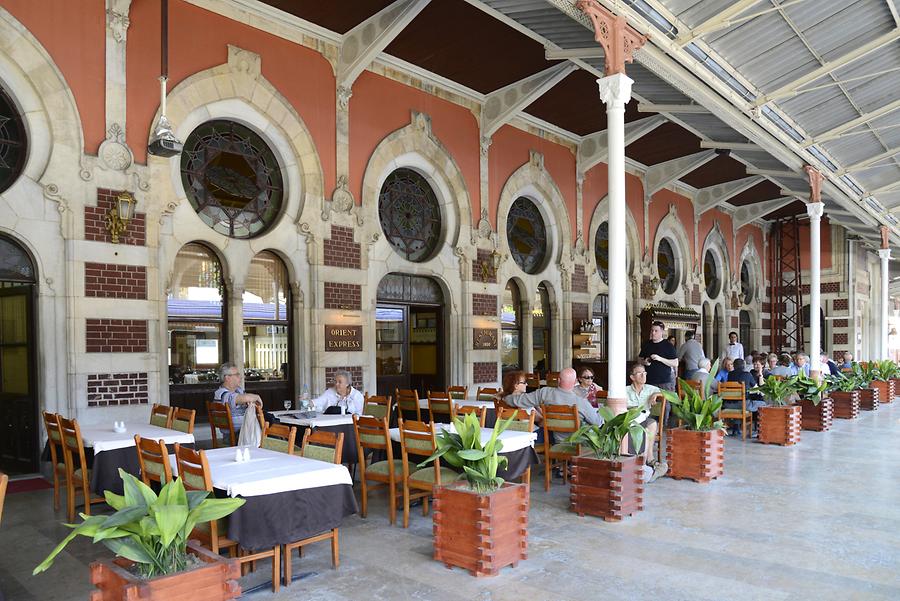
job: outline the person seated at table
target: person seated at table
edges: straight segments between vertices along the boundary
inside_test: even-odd
[[[234,362],[226,362],[220,368],[219,372],[221,380],[221,384],[214,394],[214,400],[228,404],[230,408],[234,430],[238,433],[243,424],[245,414],[248,408],[257,406],[262,407],[262,401],[259,395],[252,393],[247,393],[242,386],[242,373]]]
[[[849,352],[844,352],[842,358],[842,363],[837,367],[841,370],[848,370],[852,369],[853,365],[853,355]]]
[[[764,377],[768,377],[773,369],[778,365],[779,357],[776,353],[769,353],[766,357],[765,366],[763,372]]]
[[[727,381],[729,373],[734,370],[734,361],[731,357],[727,357],[722,360],[720,368],[717,373],[715,378],[717,382],[723,382]]]
[[[748,411],[755,412],[759,406],[765,406],[766,404],[759,393],[751,393],[750,391],[761,383],[756,377],[754,372],[749,372],[745,371],[744,359],[736,359],[734,362],[734,370],[728,374],[727,382],[739,382],[745,384],[746,406]]]
[[[761,384],[764,382],[764,362],[762,357],[757,356],[753,361],[752,368],[749,372],[758,383]]]
[[[651,415],[651,408],[660,399],[662,390],[655,386],[646,383],[647,376],[646,367],[639,361],[632,364],[629,374],[630,384],[626,389],[626,400],[628,409],[640,406],[641,412],[635,420],[645,430],[644,455],[645,465],[653,469],[652,474],[647,478],[647,482],[653,482],[667,472],[667,463],[655,459],[655,439],[658,429],[657,421]]]
[[[810,371],[810,365],[808,360],[808,356],[804,353],[798,352],[795,356],[794,364],[792,370],[793,371],[792,375],[797,375],[801,373],[807,377],[809,377]]]
[[[335,372],[333,379],[333,387],[328,389],[321,395],[313,400],[316,411],[324,413],[330,407],[340,407],[343,413],[361,415],[364,407],[364,397],[360,392],[352,387],[352,376],[347,370],[340,370]]]
[[[512,371],[505,374],[503,380],[503,391],[498,395],[501,400],[510,406],[517,406],[513,401],[526,393],[527,383],[526,375],[524,371]]]
[[[827,353],[822,352],[820,356],[821,373],[824,375],[840,375],[841,371],[833,360],[829,357]]]
[[[786,378],[792,377],[791,363],[792,363],[790,355],[786,353],[782,353],[778,358],[778,364],[769,370],[769,376],[778,376]]]
[[[690,379],[704,383],[710,375],[710,371],[712,367],[710,360],[704,357],[697,361],[698,369],[693,371]]]
[[[589,368],[581,368],[578,383],[573,390],[578,396],[587,400],[592,406],[596,407],[597,403],[596,396],[597,392],[602,391],[602,388],[594,382],[594,372]]]
[[[602,421],[597,410],[585,399],[578,396],[574,391],[576,380],[576,371],[570,367],[562,370],[559,376],[559,382],[557,387],[545,386],[529,393],[520,394],[514,398],[510,397],[503,400],[511,405],[518,408],[539,410],[541,404],[570,405],[577,406],[581,420],[589,424],[601,425]],[[561,438],[556,433],[555,438]],[[561,442],[560,439],[553,442]]]

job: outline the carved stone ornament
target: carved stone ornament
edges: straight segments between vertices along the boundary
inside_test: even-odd
[[[106,138],[101,144],[98,151],[98,156],[101,162],[101,166],[107,169],[115,171],[126,171],[133,163],[133,154],[125,142],[125,134],[121,126],[117,123],[112,123],[108,129]]]
[[[354,198],[348,188],[347,176],[341,175],[338,179],[336,187],[332,194],[332,198],[330,204],[330,210],[339,213],[343,213],[350,214],[355,205]],[[323,219],[328,220],[328,210],[323,212]]]
[[[424,113],[415,111],[411,111],[411,122],[417,131],[429,137],[432,135],[431,120],[430,116]]]
[[[227,62],[231,69],[236,72],[245,74],[255,79],[259,78],[261,74],[261,58],[259,54],[233,45],[228,45],[228,55]]]
[[[126,41],[128,28],[130,23],[126,7],[126,12],[124,13],[111,9],[106,10],[107,20],[107,25],[114,40],[118,43],[122,43]]]
[[[348,110],[350,98],[352,97],[352,89],[344,86],[339,86],[336,93],[337,97],[337,102],[340,109],[345,111]]]
[[[543,171],[544,169],[544,155],[538,151],[531,150],[529,153],[529,162],[530,166],[536,169]]]
[[[489,136],[481,136],[480,141],[480,151],[482,156],[486,157],[488,154],[489,148],[492,142],[492,138]]]
[[[481,215],[476,228],[471,233],[471,239],[472,245],[477,245],[479,239],[484,240],[491,241],[495,250],[497,247],[497,241],[489,220],[488,207],[481,207]]]

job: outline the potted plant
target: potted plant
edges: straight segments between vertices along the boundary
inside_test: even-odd
[[[800,398],[801,416],[801,425],[803,429],[818,431],[826,431],[831,428],[833,417],[833,400],[824,395],[829,385],[824,381],[820,382],[801,374],[795,378],[794,387]]]
[[[78,525],[68,524],[74,530],[34,569],[33,575],[46,570],[67,544],[77,536],[85,536],[103,544],[117,555],[115,560],[94,562],[90,566],[92,582],[98,590],[91,592],[91,601],[150,600],[167,600],[173,598],[189,598],[195,601],[217,601],[238,598],[241,592],[237,580],[241,576],[238,561],[222,558],[188,539],[195,526],[227,516],[244,503],[243,499],[208,499],[205,491],[186,491],[179,478],[167,483],[158,495],[149,487],[132,475],[118,469],[124,485],[124,496],[105,491],[106,503],[116,511],[109,516],[89,516],[81,514],[84,521]]]
[[[758,409],[758,440],[763,443],[787,446],[800,442],[801,417],[801,406],[788,404],[789,399],[795,392],[795,378],[781,380],[773,376],[769,376],[762,385],[753,388],[750,392],[761,393],[769,405]]]
[[[572,470],[570,497],[571,510],[582,516],[586,514],[600,517],[606,521],[616,521],[643,509],[643,455],[621,455],[622,440],[629,435],[635,449],[640,449],[644,436],[644,429],[633,420],[642,412],[639,406],[615,416],[607,407],[600,406],[598,410],[604,422],[601,426],[585,425],[571,435],[566,441],[590,448],[590,453],[582,453],[571,460]]]
[[[673,392],[664,390],[663,394],[671,406],[676,417],[685,425],[667,431],[667,460],[669,468],[667,476],[677,479],[689,479],[704,483],[723,475],[724,471],[724,443],[725,429],[722,421],[715,419],[724,402],[717,394],[709,395],[708,391],[711,378],[707,378],[704,388],[706,396],[682,381],[681,388],[684,396],[680,398]]]
[[[875,369],[876,373],[875,378],[870,385],[878,390],[878,397],[879,403],[886,404],[892,402],[897,391],[895,383],[895,380],[900,372],[896,363],[891,360],[884,360],[875,363]]]
[[[851,373],[827,376],[826,381],[829,388],[829,395],[833,402],[834,414],[834,418],[847,419],[856,419],[859,414],[860,401],[859,396],[859,387],[857,383],[857,378]]]
[[[497,456],[504,444],[497,438],[507,428],[514,418],[497,422],[489,440],[482,446],[480,422],[474,413],[469,413],[462,419],[454,419],[454,432],[444,431],[436,436],[437,447],[433,455],[423,462],[420,467],[438,458],[463,471],[458,482],[435,488],[433,510],[434,558],[448,566],[457,566],[471,571],[474,576],[496,575],[502,567],[509,565],[516,566],[520,560],[527,559],[527,527],[529,500],[526,485],[517,483],[507,483],[497,475],[497,470],[508,463],[507,457]]]
[[[879,405],[879,390],[871,385],[876,379],[878,371],[877,366],[874,362],[853,363],[853,373],[856,379],[859,390],[860,409],[865,410],[877,410]]]

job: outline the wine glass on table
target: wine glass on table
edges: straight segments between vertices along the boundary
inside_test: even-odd
[[[289,411],[291,409],[292,405],[292,401],[289,399],[283,401],[283,404],[285,411]]]

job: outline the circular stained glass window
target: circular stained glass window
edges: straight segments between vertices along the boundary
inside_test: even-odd
[[[432,257],[439,243],[442,221],[439,203],[433,190],[424,177],[411,169],[401,168],[391,173],[382,186],[379,198],[379,216],[381,227],[388,241],[397,253],[412,262],[423,262]]]
[[[705,288],[708,297],[713,299],[719,296],[721,285],[721,281],[719,275],[719,268],[718,263],[714,254],[711,250],[707,250],[704,259],[703,272],[704,276]]]
[[[232,238],[251,238],[262,233],[272,225],[278,217],[283,201],[283,181],[280,167],[273,152],[258,134],[239,123],[225,120],[215,120],[203,124],[192,132],[185,143],[181,161],[182,181],[189,201],[202,220],[216,231]]]
[[[595,237],[595,257],[599,274],[604,282],[608,282],[609,256],[609,222],[603,222],[598,228]]]
[[[670,241],[666,237],[660,242],[657,254],[657,268],[659,275],[662,290],[667,294],[672,294],[677,290],[679,279],[678,266],[674,250]]]
[[[4,192],[16,181],[23,170],[27,153],[27,148],[25,127],[19,112],[5,90],[0,87],[0,193]]]
[[[748,260],[742,262],[740,279],[741,289],[741,294],[744,304],[750,304],[754,298],[754,287],[755,289],[753,274]]]
[[[525,273],[532,274],[536,273],[543,268],[547,252],[547,244],[546,227],[542,216],[536,205],[529,199],[521,197],[514,201],[509,211],[506,228],[507,232],[507,240],[514,260]]]

